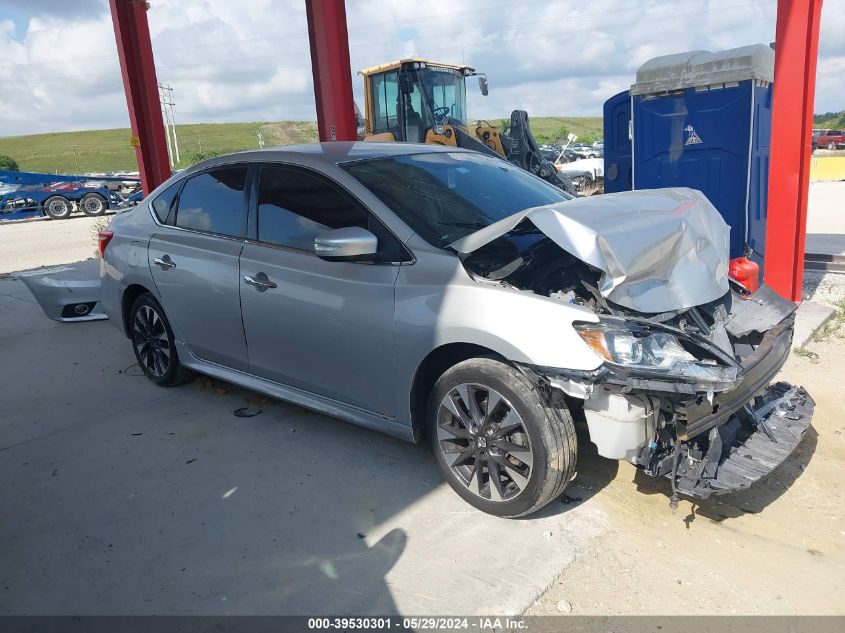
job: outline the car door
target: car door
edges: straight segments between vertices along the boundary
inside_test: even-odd
[[[211,169],[189,177],[182,187],[164,225],[160,227],[149,242],[148,253],[150,269],[166,313],[179,338],[185,343],[192,353],[201,359],[242,370],[248,369],[246,346],[241,320],[239,295],[240,284],[238,259],[242,248],[246,227],[246,186],[248,167],[241,165]]]
[[[394,284],[405,248],[361,203],[333,182],[312,170],[266,164],[259,171],[251,213],[255,221],[240,259],[242,316],[253,374],[389,417],[394,416],[393,336]],[[314,239],[321,231],[355,225],[370,229],[379,239],[380,263],[359,263],[321,260],[314,253]]]

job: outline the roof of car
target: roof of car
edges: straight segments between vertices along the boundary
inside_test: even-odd
[[[277,161],[284,162],[300,156],[307,157],[313,160],[321,160],[334,165],[361,160],[426,153],[463,152],[470,151],[455,147],[413,143],[354,142],[341,141],[335,142],[304,144],[260,149],[219,156],[194,165],[191,170],[231,162],[234,157],[243,162]]]

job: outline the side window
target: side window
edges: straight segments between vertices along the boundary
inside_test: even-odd
[[[153,200],[151,204],[153,210],[156,216],[161,223],[165,223],[175,197],[182,182],[180,180],[166,189]]]
[[[175,225],[179,227],[232,236],[243,236],[244,224],[244,191],[247,172],[247,168],[238,166],[217,169],[194,176],[188,179],[179,196]]]
[[[293,248],[313,253],[314,239],[322,232],[333,229],[356,226],[370,230],[378,239],[383,261],[399,261],[403,259],[404,250],[393,235],[352,197],[325,179],[300,169],[266,167],[261,169],[257,203],[257,236],[259,241]]]
[[[373,132],[378,133],[388,131],[392,128],[396,128],[398,124],[397,113],[398,97],[399,93],[398,84],[398,72],[394,71],[374,77],[372,84],[374,113]]]

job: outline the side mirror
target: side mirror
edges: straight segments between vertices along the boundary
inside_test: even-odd
[[[481,92],[483,96],[487,96],[489,92],[487,79],[486,74],[480,73],[478,76],[479,87]]]
[[[344,227],[323,232],[315,238],[314,247],[315,254],[322,259],[329,261],[372,261],[378,250],[378,238],[369,231],[360,227]]]

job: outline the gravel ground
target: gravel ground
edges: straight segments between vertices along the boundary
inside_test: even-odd
[[[841,308],[842,301],[845,301],[845,274],[839,273],[827,273],[816,271],[805,271],[803,279],[802,287],[804,299],[832,306],[836,308]]]
[[[79,215],[60,221],[44,220],[4,223],[0,225],[0,274],[25,270],[33,268],[69,263],[88,258],[96,254],[96,230],[108,222],[108,216],[95,218]]]

